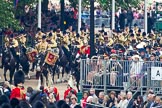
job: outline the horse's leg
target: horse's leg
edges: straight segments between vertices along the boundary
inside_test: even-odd
[[[10,82],[9,80],[10,84],[12,84],[12,80],[15,70],[16,69],[10,69]]]
[[[4,77],[5,81],[7,81],[6,72],[7,74],[7,70],[4,66]]]
[[[80,92],[79,85],[79,81],[78,80],[76,81],[77,83],[76,85],[78,92]]]
[[[62,73],[62,82],[64,82],[64,78],[65,68],[63,66]]]

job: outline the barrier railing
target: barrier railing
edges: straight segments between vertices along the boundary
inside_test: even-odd
[[[104,92],[108,92],[106,91],[109,90],[121,91],[121,89],[127,91],[131,90],[137,91],[137,90],[141,92],[142,93],[145,91],[149,89],[153,89],[154,90],[156,94],[162,94],[161,90],[162,82],[162,62],[156,61],[121,61],[117,60],[117,61],[97,59],[90,59],[84,60],[82,59],[80,64],[81,86],[81,90],[88,89],[92,87],[96,89],[97,90],[104,90]]]
[[[101,28],[102,24],[106,24],[105,25],[106,28],[110,28],[110,20],[111,22],[110,18],[95,18],[95,28]],[[137,24],[139,28],[143,29],[144,27],[144,19],[134,19],[132,22],[132,26],[134,26],[134,24]],[[82,18],[83,22],[88,26],[90,26],[90,18]],[[127,24],[127,19],[126,22],[125,24]]]

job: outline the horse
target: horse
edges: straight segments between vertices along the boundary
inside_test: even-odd
[[[4,71],[4,78],[6,82],[7,80],[6,74],[9,69],[10,75],[9,74],[10,78],[9,83],[12,84],[12,80],[14,73],[16,69],[16,61],[14,57],[12,52],[11,52],[10,48],[6,47],[4,47],[2,51],[2,67]]]
[[[22,69],[26,76],[27,75],[28,75],[28,79],[30,79],[29,70],[30,66],[28,58],[26,54],[26,48],[24,46],[20,46],[20,53],[19,60],[20,64],[22,67]]]
[[[64,78],[65,70],[68,75],[70,71],[70,58],[68,58],[66,54],[65,53],[65,52],[62,48],[62,46],[58,46],[59,51],[58,56],[59,54],[59,58],[57,60],[53,69],[54,75],[53,73],[53,78],[51,79],[54,79],[54,76],[57,72],[58,78],[58,82],[60,82],[60,73],[62,67],[62,78]],[[64,81],[64,79],[61,80]]]

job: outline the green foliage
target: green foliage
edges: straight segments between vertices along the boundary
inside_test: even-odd
[[[19,24],[19,21],[15,19],[14,10],[13,12],[14,9],[13,2],[8,2],[5,0],[0,0],[0,27],[1,29],[5,28],[9,28],[10,27],[16,30],[18,30],[22,29]]]
[[[38,2],[38,0],[19,0],[17,7],[15,9],[15,14],[16,18],[18,18],[24,15],[25,13],[25,6],[27,5],[31,7],[32,8],[34,4]],[[13,1],[14,1],[15,0],[13,0]]]

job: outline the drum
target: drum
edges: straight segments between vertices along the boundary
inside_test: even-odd
[[[50,51],[48,51],[45,59],[45,63],[49,64],[50,65],[54,65],[56,62],[59,56],[56,54]]]
[[[38,53],[38,51],[36,50],[31,50],[33,51],[28,51],[27,54],[28,58],[30,62],[34,62]]]

